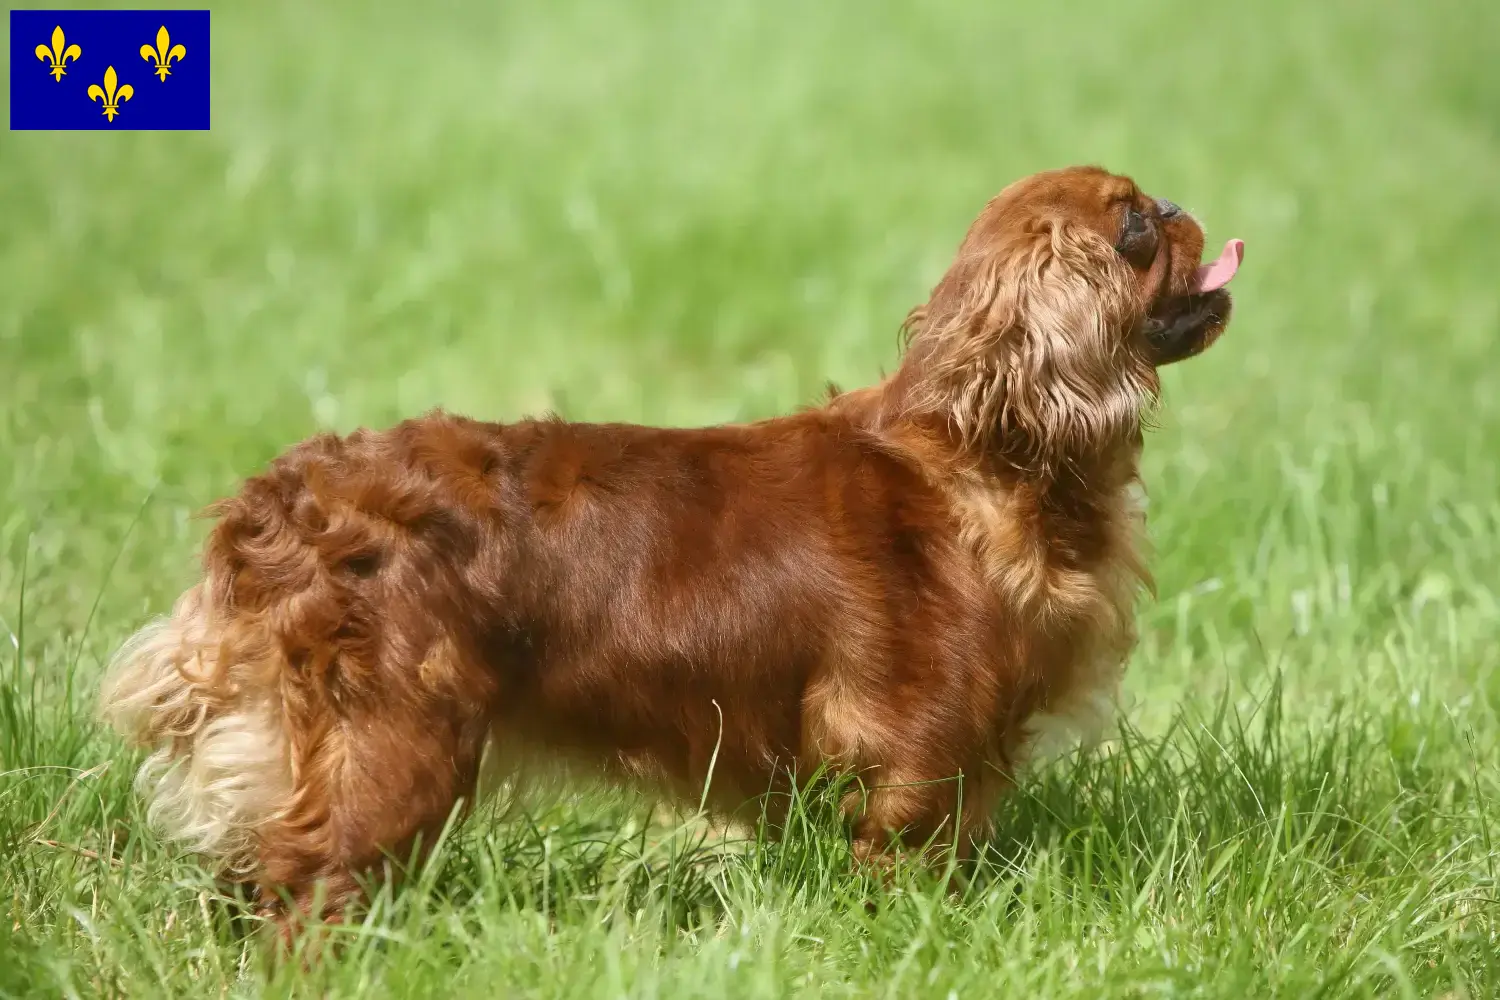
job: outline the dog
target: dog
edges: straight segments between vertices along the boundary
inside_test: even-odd
[[[1043,732],[1107,714],[1134,639],[1134,603],[1151,584],[1144,556],[1137,470],[1145,423],[1158,397],[1158,367],[1200,353],[1220,336],[1232,312],[1227,284],[1243,257],[1238,239],[1203,266],[1204,233],[1191,214],[1098,167],[1071,167],[1014,182],[986,205],[928,300],[905,318],[902,360],[887,378],[792,415],[746,424],[682,430],[543,419],[496,425],[436,412],[384,431],[318,435],[295,446],[215,506],[200,581],[120,649],[102,682],[102,714],[127,737],[152,749],[138,777],[153,823],[235,879],[254,884],[273,918],[317,910],[336,920],[366,872],[430,839],[473,794],[486,746],[585,762],[609,775],[662,787],[728,810],[799,773],[856,774],[861,789],[846,802],[855,857],[876,862],[909,844],[972,844]]]

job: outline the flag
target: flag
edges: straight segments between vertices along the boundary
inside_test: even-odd
[[[11,10],[10,15],[10,129],[15,130],[202,130],[210,128],[210,12],[206,10]]]

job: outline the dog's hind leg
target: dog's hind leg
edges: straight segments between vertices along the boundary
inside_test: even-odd
[[[200,854],[226,879],[258,884],[264,910],[289,918],[300,912],[333,913],[359,895],[358,876],[390,859],[404,864],[418,845],[429,848],[458,803],[472,795],[481,748],[488,732],[490,687],[486,673],[462,671],[451,644],[438,640],[417,662],[399,663],[394,656],[368,670],[335,644],[320,667],[291,663],[261,622],[215,611],[202,585],[185,593],[170,616],[144,627],[117,655],[104,685],[101,711],[120,731],[153,749],[138,776],[152,822],[165,836]],[[361,675],[378,697],[363,699],[346,684]]]
[[[471,803],[491,716],[483,685],[466,684],[450,645],[439,642],[419,664],[384,666],[408,674],[416,684],[397,699],[390,690],[379,703],[324,706],[315,714],[324,721],[318,727],[293,725],[295,774],[290,808],[260,832],[257,861],[262,907],[289,927],[302,916],[336,916],[345,906],[361,897],[361,877],[399,876],[404,866],[430,849],[459,805]]]

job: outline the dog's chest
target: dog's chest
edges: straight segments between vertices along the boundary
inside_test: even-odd
[[[1016,665],[1035,710],[1029,728],[1038,731],[1062,729],[1072,735],[1097,729],[1099,721],[1107,716],[1135,638],[1134,602],[1149,578],[1144,562],[1144,496],[1132,477],[1114,489],[1082,499],[1064,497],[1062,503],[1028,489],[976,483],[954,494],[960,539],[980,582],[991,596],[997,626],[1008,633],[1008,645],[1023,662]]]

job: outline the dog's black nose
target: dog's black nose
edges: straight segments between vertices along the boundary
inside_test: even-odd
[[[1166,199],[1157,199],[1156,204],[1161,218],[1165,219],[1169,219],[1181,213],[1181,208],[1174,203]]]

